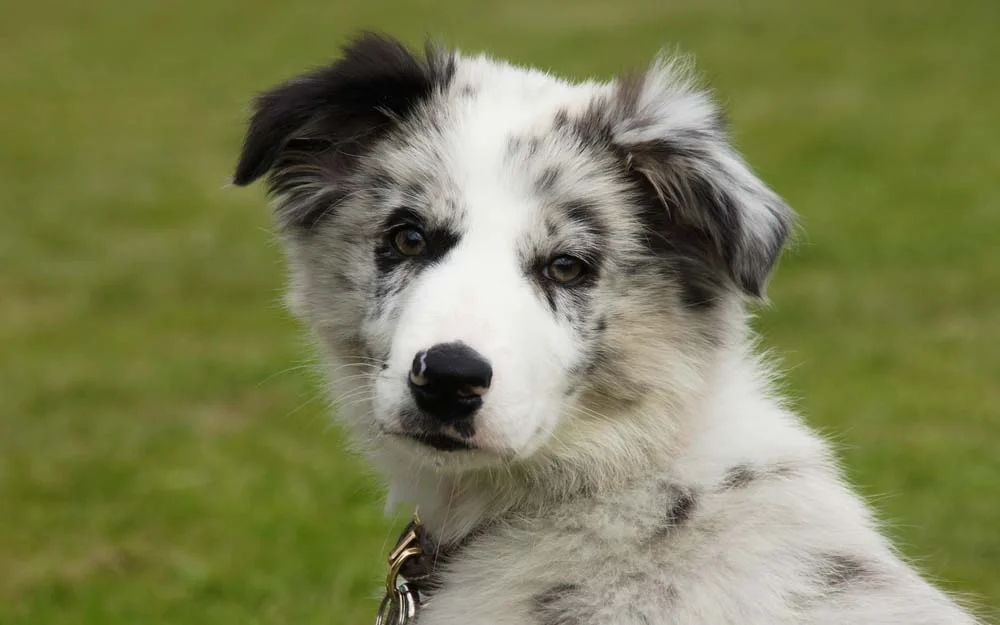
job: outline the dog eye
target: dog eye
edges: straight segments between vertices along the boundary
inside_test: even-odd
[[[419,256],[425,252],[427,245],[425,236],[419,229],[412,227],[402,227],[395,230],[391,233],[390,238],[392,245],[397,252],[403,256],[412,257]]]
[[[583,261],[575,257],[567,255],[560,255],[551,260],[544,270],[545,276],[549,279],[562,285],[570,286],[580,281],[587,274],[587,266]]]

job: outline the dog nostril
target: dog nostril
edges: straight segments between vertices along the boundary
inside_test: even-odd
[[[428,381],[426,374],[427,364],[426,366],[427,350],[418,352],[414,359],[409,376],[409,379],[412,384],[423,387],[427,385]]]
[[[457,395],[460,397],[480,397],[488,391],[488,387],[478,386],[464,386],[457,389]]]

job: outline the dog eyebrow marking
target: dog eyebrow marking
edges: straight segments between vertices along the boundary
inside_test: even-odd
[[[585,199],[574,199],[563,202],[560,208],[566,219],[573,224],[578,224],[584,227],[587,233],[599,238],[605,237],[607,231],[598,214],[597,207],[593,202]]]
[[[578,613],[574,613],[573,608],[578,602],[581,590],[579,585],[567,583],[555,585],[533,596],[531,602],[531,613],[538,619],[539,625],[583,625]]]
[[[420,200],[426,192],[426,189],[424,184],[420,182],[408,182],[402,190],[402,195],[405,200],[409,202],[415,202]]]

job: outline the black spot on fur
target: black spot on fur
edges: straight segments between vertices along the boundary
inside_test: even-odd
[[[569,123],[569,118],[567,110],[561,110],[556,113],[553,122],[553,126],[556,130],[560,130],[566,128]]]
[[[846,554],[826,554],[820,558],[819,567],[820,578],[826,590],[833,591],[839,591],[857,585],[877,582],[880,576],[874,565],[857,556]]]
[[[777,477],[787,477],[794,472],[794,468],[786,464],[779,463],[772,465],[756,467],[748,464],[737,465],[727,470],[719,485],[719,489],[723,491],[730,490],[737,490],[746,488],[759,481]]]
[[[566,583],[553,586],[542,592],[535,595],[531,601],[531,613],[537,619],[538,625],[582,625],[579,609],[581,589],[578,585]]]
[[[550,193],[554,188],[559,177],[560,173],[558,168],[552,167],[547,167],[538,178],[535,182],[535,190],[537,194],[544,195]]]
[[[327,183],[341,181],[353,171],[358,159],[401,120],[411,115],[420,104],[449,83],[454,73],[454,58],[428,47],[425,61],[416,58],[398,41],[372,33],[364,33],[344,48],[343,56],[331,65],[291,80],[258,97],[234,177],[235,185],[246,185],[271,171],[269,186],[272,192],[290,194],[312,182]],[[298,214],[282,215],[284,224],[304,228],[312,228],[337,203],[325,197],[322,206],[299,206],[291,202]]]
[[[678,526],[688,521],[694,512],[697,504],[697,500],[693,493],[689,491],[684,491],[679,494],[677,498],[669,509],[666,518],[668,524],[672,526]]]
[[[732,490],[744,488],[758,478],[758,473],[749,466],[744,464],[733,467],[727,471],[720,485],[723,490]]]
[[[545,221],[546,235],[550,238],[554,237],[558,231],[557,224],[551,219],[546,219]]]
[[[525,142],[526,150],[525,155],[529,158],[534,157],[537,153],[540,148],[541,140],[537,137],[531,137]]]
[[[415,201],[423,197],[426,191],[425,186],[419,182],[410,182],[402,189],[403,197],[408,201]]]
[[[603,241],[607,231],[600,218],[599,212],[596,205],[591,201],[583,199],[576,199],[565,202],[561,207],[566,217],[570,222],[584,227],[585,231],[599,241]]]
[[[606,317],[601,317],[597,322],[595,329],[597,335],[602,335],[606,332],[608,324]]]
[[[381,168],[377,168],[368,175],[364,183],[370,192],[383,194],[399,186],[399,182],[391,173],[386,170]]]
[[[557,129],[566,128],[577,140],[581,145],[599,152],[615,151],[612,128],[608,118],[602,107],[607,105],[607,100],[599,97],[584,114],[572,120],[565,126],[557,126]]]
[[[665,481],[660,487],[661,494],[664,498],[666,510],[662,523],[654,534],[654,538],[664,538],[691,519],[696,510],[698,503],[698,498],[694,490]]]

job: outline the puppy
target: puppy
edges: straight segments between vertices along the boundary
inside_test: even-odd
[[[340,59],[259,96],[234,178],[242,186],[266,175],[291,273],[290,300],[321,348],[340,417],[388,483],[390,503],[419,506],[422,565],[410,575],[418,625],[971,624],[976,620],[907,566],[880,533],[870,511],[842,478],[828,447],[774,396],[768,369],[754,354],[744,306],[759,299],[793,224],[793,213],[730,146],[720,111],[681,61],[660,58],[645,70],[606,82],[571,82],[497,60],[431,48],[420,58],[389,38],[364,33],[346,47]]]

